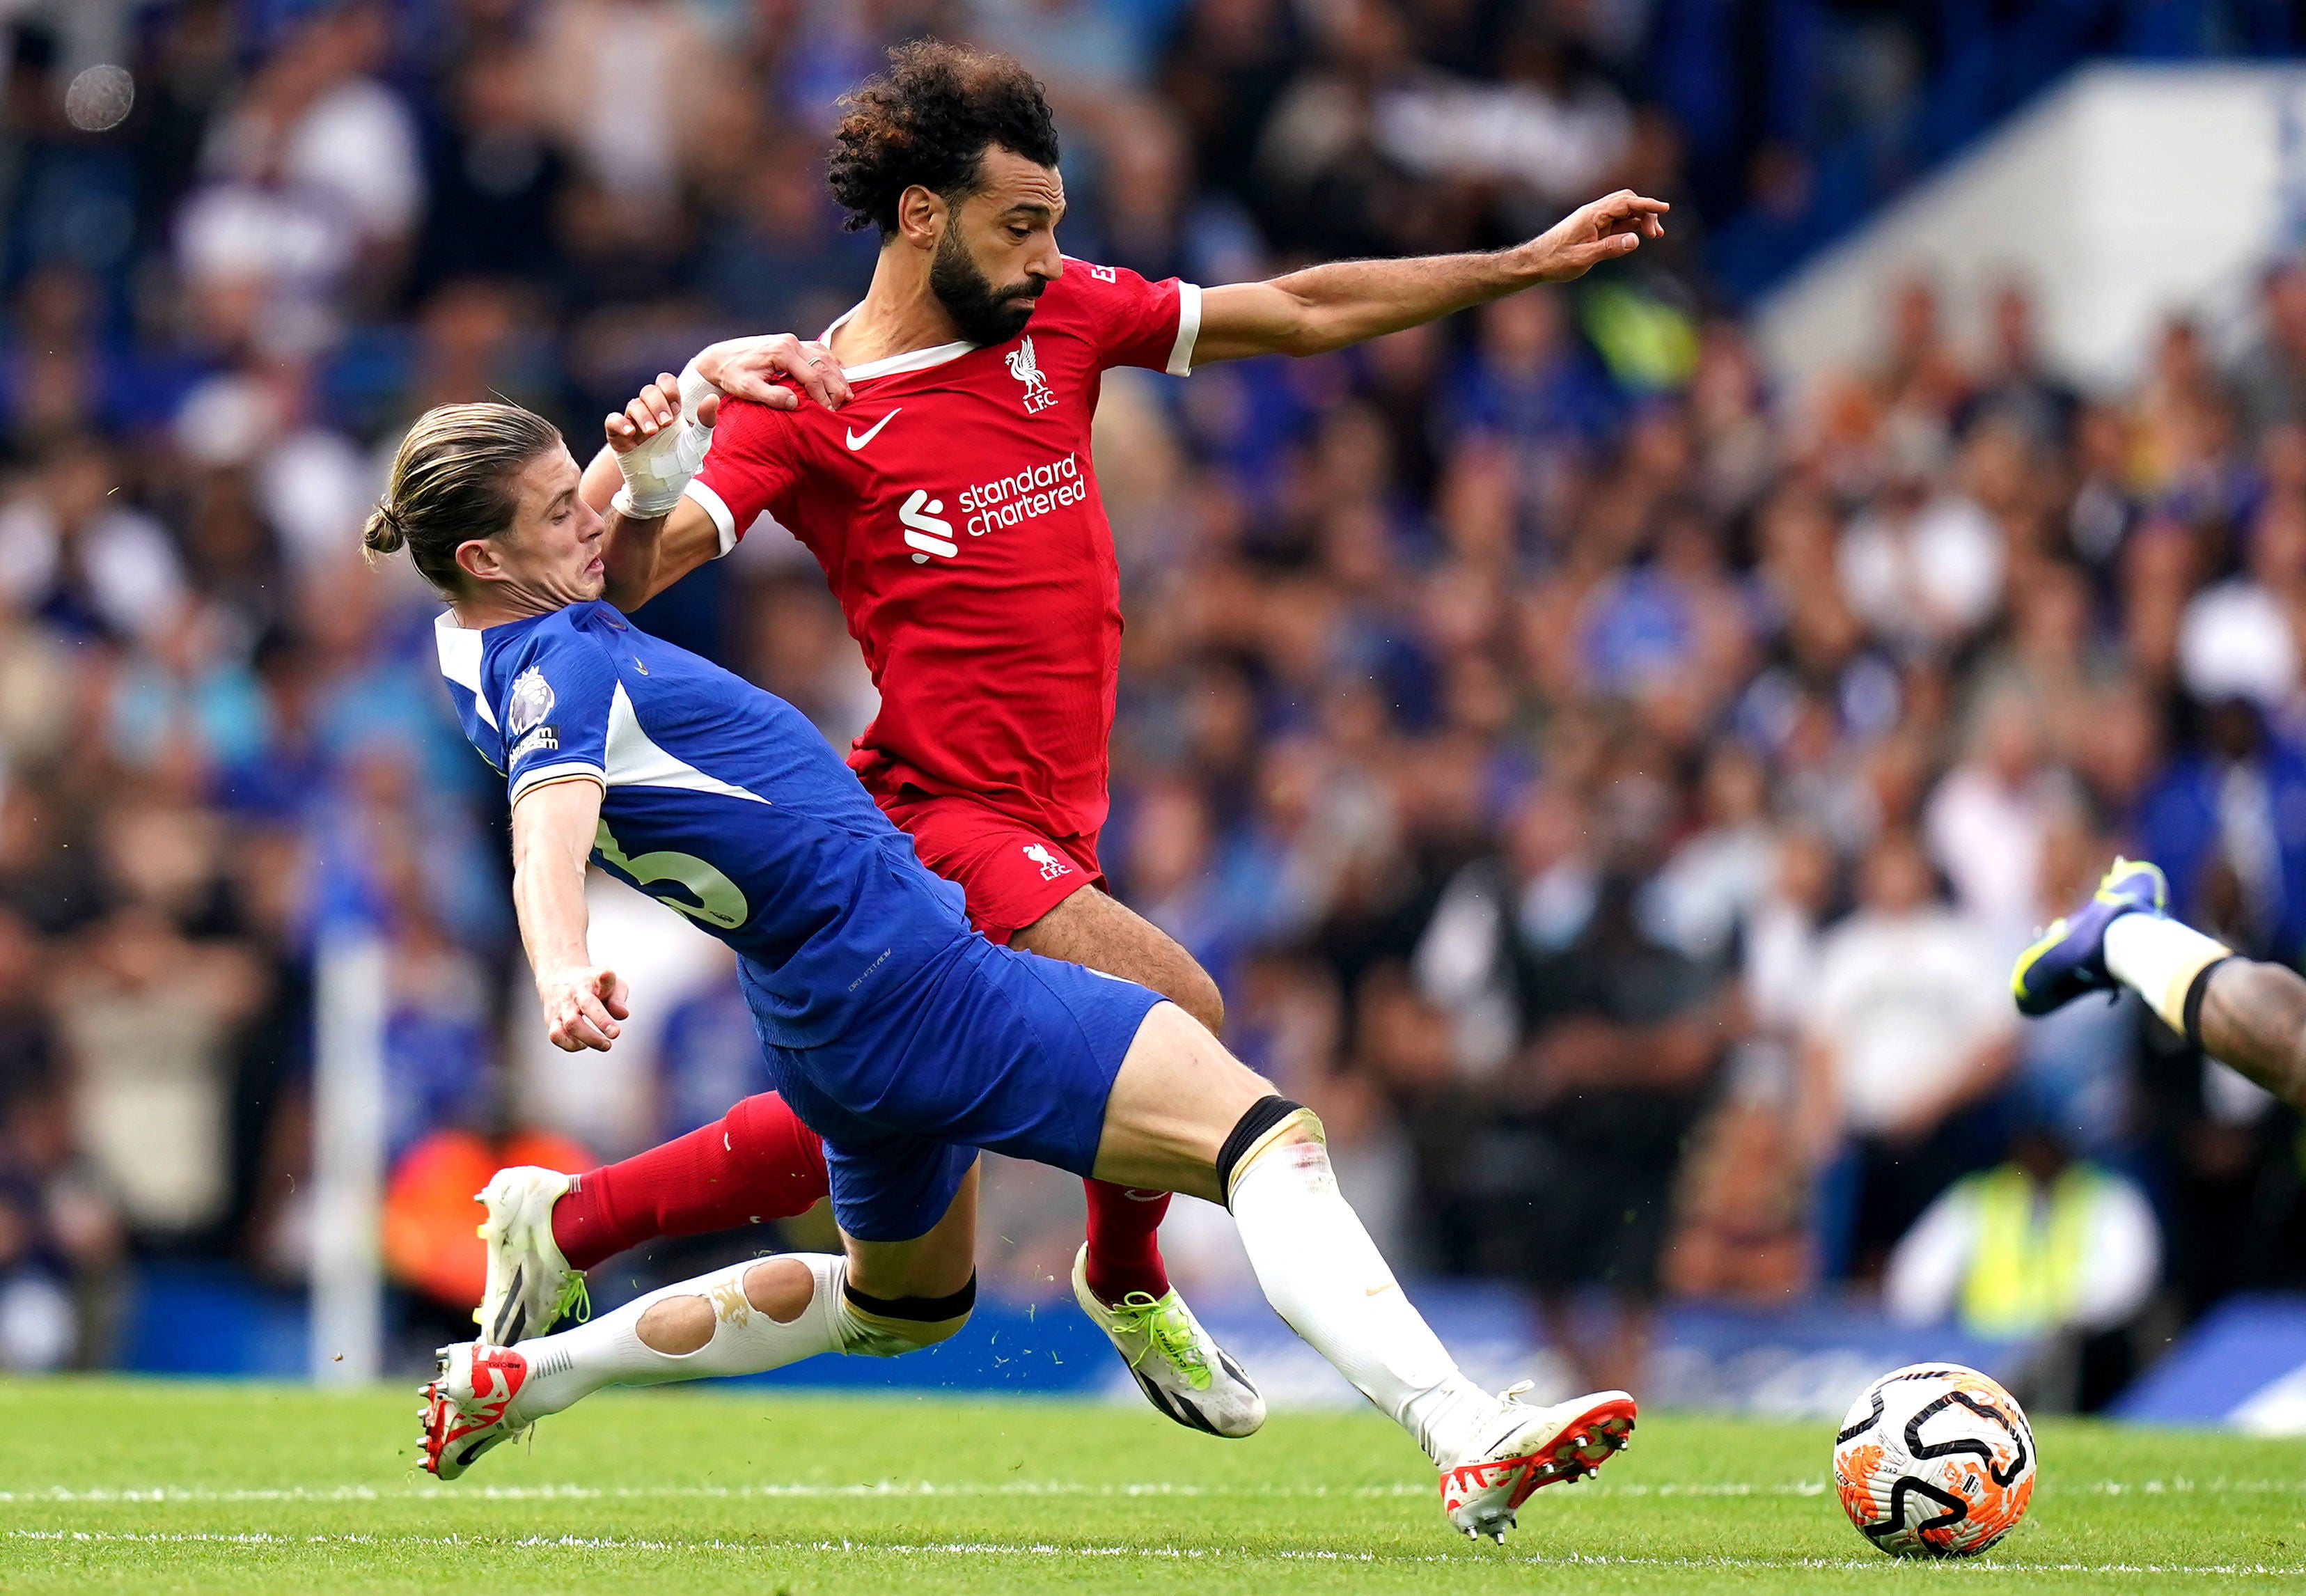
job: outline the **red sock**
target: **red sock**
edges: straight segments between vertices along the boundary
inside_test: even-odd
[[[708,1233],[801,1214],[829,1190],[821,1141],[774,1093],[764,1093],[739,1101],[722,1119],[629,1158],[579,1175],[552,1210],[552,1235],[572,1267],[584,1269],[651,1238]]]
[[[1167,1293],[1170,1284],[1157,1243],[1157,1230],[1171,1201],[1171,1193],[1144,1192],[1093,1179],[1084,1180],[1088,1202],[1086,1278],[1092,1294],[1108,1305],[1117,1304],[1131,1293],[1141,1292],[1157,1299]]]

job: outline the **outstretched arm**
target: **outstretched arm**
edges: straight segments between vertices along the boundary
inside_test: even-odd
[[[518,921],[552,1044],[565,1051],[609,1050],[628,1013],[627,985],[612,970],[591,964],[587,942],[588,913],[584,895],[586,868],[599,821],[603,789],[590,778],[576,778],[534,787],[521,795],[512,808],[513,892]]]
[[[1540,284],[1570,280],[1602,261],[1631,254],[1644,237],[1662,237],[1667,202],[1621,191],[1581,208],[1538,238],[1497,252],[1324,264],[1264,282],[1208,288],[1202,293],[1200,329],[1192,351],[1194,365],[1275,353],[1305,355],[1332,351],[1425,322]]]

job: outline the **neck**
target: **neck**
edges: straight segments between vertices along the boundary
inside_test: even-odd
[[[883,244],[866,298],[856,312],[833,333],[829,346],[844,366],[850,367],[959,341],[961,333],[929,286],[929,256],[899,239]]]
[[[574,600],[550,601],[505,584],[491,584],[485,587],[460,593],[449,599],[449,607],[461,627],[475,630],[529,619],[566,606]]]

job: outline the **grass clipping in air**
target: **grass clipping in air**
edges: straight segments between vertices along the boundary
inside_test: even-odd
[[[2038,1426],[2043,1470],[2029,1519],[1986,1558],[1958,1565],[1894,1564],[1857,1536],[1825,1483],[1832,1427],[1654,1414],[1597,1481],[1542,1491],[1503,1549],[1448,1533],[1437,1507],[1434,1476],[1395,1428],[1371,1414],[1280,1414],[1250,1441],[1212,1440],[1132,1405],[792,1395],[761,1390],[610,1393],[539,1426],[532,1447],[500,1447],[453,1486],[414,1472],[414,1393],[333,1395],[276,1387],[61,1380],[0,1387],[0,1590],[277,1592],[479,1591],[771,1592],[1305,1592],[1837,1591],[1953,1578],[1961,1591],[2175,1590],[2277,1586],[2306,1577],[2306,1443],[2050,1421]]]

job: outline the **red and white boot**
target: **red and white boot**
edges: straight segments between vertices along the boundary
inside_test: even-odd
[[[1502,1544],[1506,1529],[1516,1524],[1515,1512],[1533,1492],[1546,1485],[1588,1477],[1627,1444],[1636,1418],[1636,1402],[1624,1391],[1608,1391],[1578,1397],[1545,1408],[1532,1407],[1517,1400],[1528,1384],[1510,1387],[1500,1398],[1499,1414],[1484,1424],[1457,1461],[1441,1467],[1439,1483],[1442,1506],[1451,1525],[1472,1538],[1485,1534]]]
[[[421,1409],[423,1466],[442,1481],[458,1478],[480,1455],[504,1441],[517,1437],[525,1427],[508,1422],[508,1409],[527,1379],[528,1364],[521,1353],[474,1342],[440,1349],[436,1378],[419,1388],[425,1404]]]

